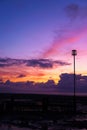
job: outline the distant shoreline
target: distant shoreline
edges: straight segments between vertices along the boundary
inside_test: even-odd
[[[72,98],[73,94],[74,93],[62,93],[54,92],[50,93],[45,91],[43,92],[42,93],[37,91],[37,93],[35,90],[35,92],[21,93],[0,93],[0,96],[5,96],[18,95],[16,96],[20,95],[21,96],[22,95],[27,96],[31,95],[31,96],[35,95],[38,96],[42,95],[53,96],[71,96]],[[77,93],[76,96],[79,97],[87,97],[87,93],[83,94],[85,93]]]

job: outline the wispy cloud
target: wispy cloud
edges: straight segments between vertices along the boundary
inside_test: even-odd
[[[65,7],[65,12],[67,16],[68,17],[72,20],[74,20],[78,18],[79,20],[80,18],[82,22],[82,20],[87,18],[87,5],[83,6],[78,5],[78,4],[73,3],[68,5]]]
[[[37,67],[45,69],[46,68],[53,68],[53,67],[55,64],[59,66],[70,65],[70,63],[62,61],[63,60],[59,61],[61,60],[57,60],[43,59],[31,59],[27,60],[21,59],[16,59],[6,58],[8,59],[4,58],[0,58],[0,66],[1,68],[6,67],[13,66],[14,65],[18,66],[23,64],[24,65],[28,67],[28,66],[31,67]],[[24,76],[23,74],[22,76]]]
[[[21,74],[16,77],[18,78],[23,78],[27,76],[23,74],[22,74]]]
[[[73,44],[73,45],[77,43],[85,36],[87,35],[87,14],[86,16],[87,12],[87,9],[86,5],[84,8],[84,6],[80,6],[77,4],[73,4],[75,3],[68,5],[64,8],[65,15],[67,20],[67,22],[63,23],[58,29],[56,32],[56,35],[48,48],[45,48],[41,55],[42,58],[47,58],[56,54],[60,52],[63,47],[64,49],[67,45],[70,46]]]
[[[0,67],[8,67],[14,65],[19,65],[25,63],[25,60],[14,59],[10,58],[0,58]]]
[[[74,18],[74,20],[79,16],[79,12],[80,10],[79,5],[72,3],[74,4],[70,4],[65,7],[65,12],[70,19],[73,20]]]
[[[73,43],[74,44],[81,39],[84,35],[85,34],[86,36],[87,30],[83,28],[82,29],[76,30],[74,31],[76,32],[72,32],[67,30],[68,31],[66,35],[64,37],[63,33],[61,37],[58,36],[49,47],[50,48],[46,49],[45,50],[42,54],[41,57],[46,58],[50,56],[54,55],[59,52],[60,52],[61,48],[69,44],[70,45]]]

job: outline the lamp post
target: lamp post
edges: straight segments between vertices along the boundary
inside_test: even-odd
[[[72,54],[74,59],[73,58],[74,62],[74,114],[76,114],[76,81],[75,68],[75,56],[77,55],[77,51],[76,50],[72,50]]]

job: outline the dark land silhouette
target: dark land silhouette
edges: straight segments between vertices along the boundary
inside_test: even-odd
[[[63,124],[64,126],[77,127],[82,127],[87,128],[87,120],[85,120],[85,119],[81,121],[75,120],[75,118],[76,116],[80,118],[87,115],[87,96],[76,96],[76,113],[74,113],[74,103],[73,96],[59,95],[54,95],[36,94],[11,94],[4,93],[0,94],[0,121],[1,121],[7,117],[8,117],[8,122],[9,122],[14,125],[16,125],[22,127],[26,127],[34,129],[35,129],[39,126],[34,126],[33,124],[37,121],[39,122],[40,128],[37,128],[43,130],[48,130],[48,125],[47,121],[52,121],[54,125],[58,123],[58,120],[65,120],[65,124]],[[34,123],[31,125],[29,125],[28,121],[32,121]],[[18,122],[14,123],[15,119]],[[19,119],[20,123],[18,121]],[[69,120],[72,119],[71,121]]]

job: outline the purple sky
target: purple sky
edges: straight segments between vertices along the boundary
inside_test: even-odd
[[[62,37],[64,37],[60,35],[66,35],[64,33],[65,30],[65,33],[70,30],[70,32],[73,31],[77,31],[77,29],[83,28],[85,21],[83,20],[80,21],[79,18],[79,12],[80,14],[81,15],[86,15],[81,13],[87,12],[87,8],[86,11],[80,12],[80,8],[86,8],[87,6],[87,1],[85,0],[66,0],[68,1],[62,0],[14,0],[1,0],[0,3],[0,51],[0,56],[4,57],[19,58],[33,58],[38,57],[47,49],[45,48],[49,48],[52,43],[59,34],[61,38]],[[69,13],[69,10],[71,10],[71,13]],[[82,27],[80,26],[81,24],[82,26]],[[87,16],[82,16],[85,17]],[[79,24],[78,22],[79,19]]]
[[[76,57],[76,73],[79,74],[87,76],[87,63],[86,59],[87,55],[87,0],[0,0],[0,77],[1,81],[5,82],[9,80],[13,82],[24,82],[28,81],[41,82],[47,82],[50,78],[52,79],[57,83],[58,83],[60,79],[60,75],[64,73],[68,73],[72,74],[73,72],[73,59],[71,55],[71,50],[76,49],[78,54]]]

